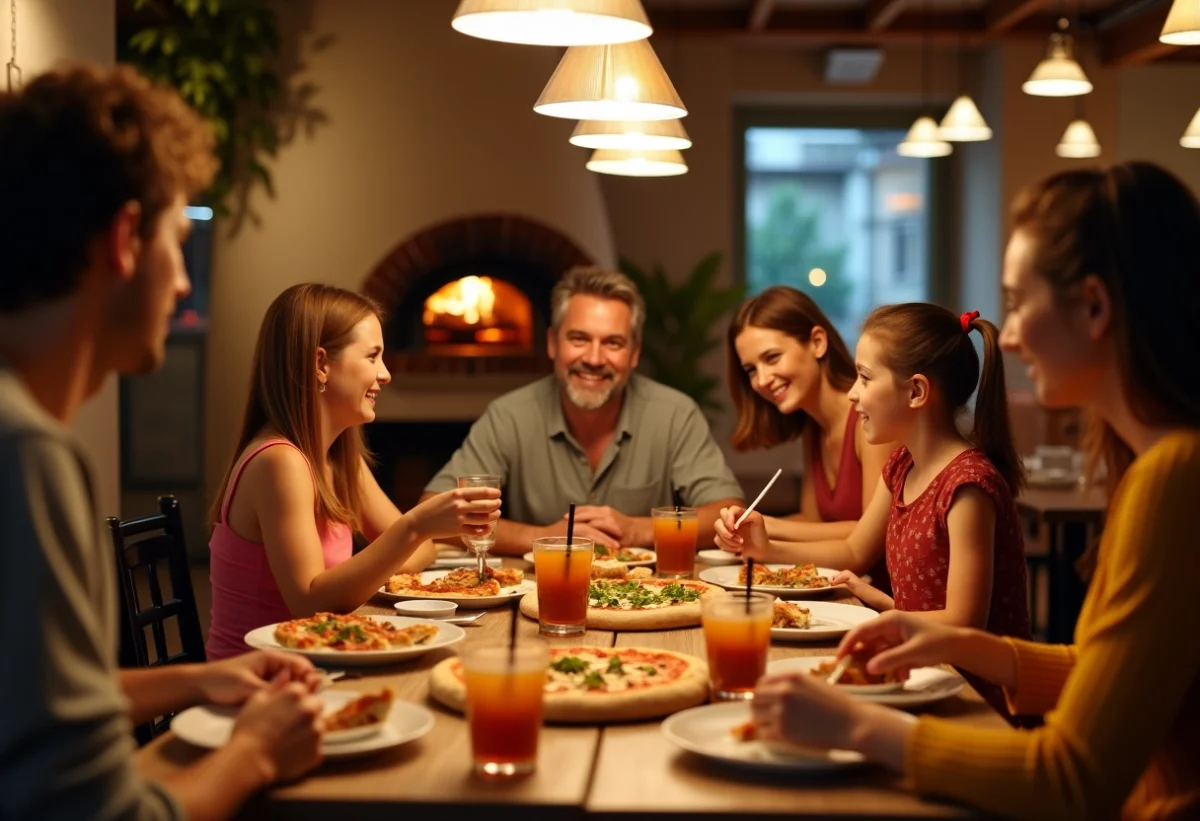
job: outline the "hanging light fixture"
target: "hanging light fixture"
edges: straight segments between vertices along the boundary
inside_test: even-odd
[[[929,115],[922,115],[914,122],[903,141],[897,145],[896,151],[899,155],[909,157],[931,158],[949,155],[952,151],[952,145],[942,138],[937,121]],[[924,107],[927,84],[927,74],[928,48],[925,25],[923,21],[921,30],[920,79],[921,106]],[[923,6],[922,11],[923,20],[927,17]]]
[[[1185,131],[1180,140],[1180,145],[1186,148],[1200,148],[1200,110],[1197,111]]]
[[[990,140],[993,134],[972,98],[967,93],[960,93],[948,110],[939,127],[940,135],[943,140],[954,142],[969,142]],[[961,89],[963,73],[962,66],[964,50],[963,45],[963,28],[960,26],[956,49],[956,70],[958,82]],[[966,4],[963,0],[960,10],[965,20]]]
[[[1089,123],[1085,120],[1080,118],[1072,121],[1067,127],[1055,150],[1058,156],[1066,158],[1092,158],[1100,155],[1101,149],[1094,131]]]
[[[653,121],[629,122],[588,120],[580,122],[576,127],[569,141],[574,145],[586,148],[628,150],[683,150],[691,147],[692,142],[679,119]]]
[[[1164,43],[1183,46],[1200,45],[1200,4],[1195,0],[1175,0],[1169,12],[1159,37],[1160,41]]]
[[[483,39],[511,43],[546,46],[600,45],[635,41],[649,37],[652,30],[640,0],[461,0],[451,22],[452,28],[464,34]]]
[[[653,151],[624,151],[609,149],[599,149],[594,151],[586,164],[587,169],[594,172],[613,175],[643,177],[657,177],[684,175],[688,169],[681,152],[677,150]]]
[[[1058,31],[1051,34],[1046,57],[1038,64],[1022,86],[1024,92],[1033,96],[1062,97],[1083,95],[1091,92],[1093,87],[1080,64],[1072,56],[1072,37],[1068,32],[1069,23],[1065,17],[1058,20]]]
[[[534,107],[535,112],[549,116],[581,120],[642,121],[678,119],[688,112],[647,39],[629,43],[600,46],[579,46],[568,48]]]

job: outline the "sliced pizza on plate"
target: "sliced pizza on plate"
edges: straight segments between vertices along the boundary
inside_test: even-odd
[[[632,577],[621,579],[592,579],[588,592],[589,600],[586,624],[588,628],[612,630],[656,630],[698,626],[701,620],[700,599],[706,596],[721,592],[721,588],[701,581],[687,579],[677,580]],[[526,616],[537,620],[539,611],[537,595],[536,590],[521,599],[520,610]]]

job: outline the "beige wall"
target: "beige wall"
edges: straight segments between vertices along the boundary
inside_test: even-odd
[[[284,147],[274,165],[277,199],[255,196],[251,203],[260,220],[233,237],[221,235],[216,244],[208,375],[207,470],[211,492],[229,456],[246,392],[251,354],[261,317],[272,298],[289,285],[314,279],[357,289],[374,266],[399,242],[432,223],[477,212],[511,211],[544,222],[571,237],[597,260],[611,264],[613,256],[608,220],[596,178],[582,167],[587,153],[566,143],[574,123],[534,115],[532,106],[557,63],[561,50],[495,44],[456,34],[449,25],[456,0],[301,0],[279,5],[285,29],[299,29],[301,70],[287,81],[290,88],[313,85],[312,103],[325,121]]]
[[[24,0],[18,3],[17,39],[18,59],[26,81],[62,61],[91,61],[110,65],[115,60],[115,0]],[[72,427],[92,454],[101,511],[105,515],[120,515],[119,425],[117,379],[111,376],[96,396],[83,406]],[[0,54],[4,55],[2,62],[8,63],[10,49],[9,4],[4,2],[0,23]]]

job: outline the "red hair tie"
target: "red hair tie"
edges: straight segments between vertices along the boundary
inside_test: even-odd
[[[964,333],[969,333],[970,329],[971,323],[980,316],[979,311],[972,311],[961,314],[960,319],[961,326]]]

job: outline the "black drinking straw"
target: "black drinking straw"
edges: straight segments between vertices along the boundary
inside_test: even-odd
[[[566,541],[566,550],[565,573],[569,570],[569,566],[571,555],[573,539],[573,531],[576,505],[572,502],[569,507]]]
[[[674,510],[677,515],[677,529],[682,530],[682,517],[678,515],[681,511],[682,504],[681,489],[673,487],[672,490],[672,497],[674,506]]]
[[[748,615],[750,611],[750,602],[752,581],[754,565],[754,559],[750,556],[747,560],[746,575],[746,592],[745,611]]]
[[[511,669],[515,664],[515,652],[517,637],[517,623],[519,619],[519,612],[518,607],[519,597],[513,597],[512,606],[512,619],[510,625],[509,648],[509,665]]]

